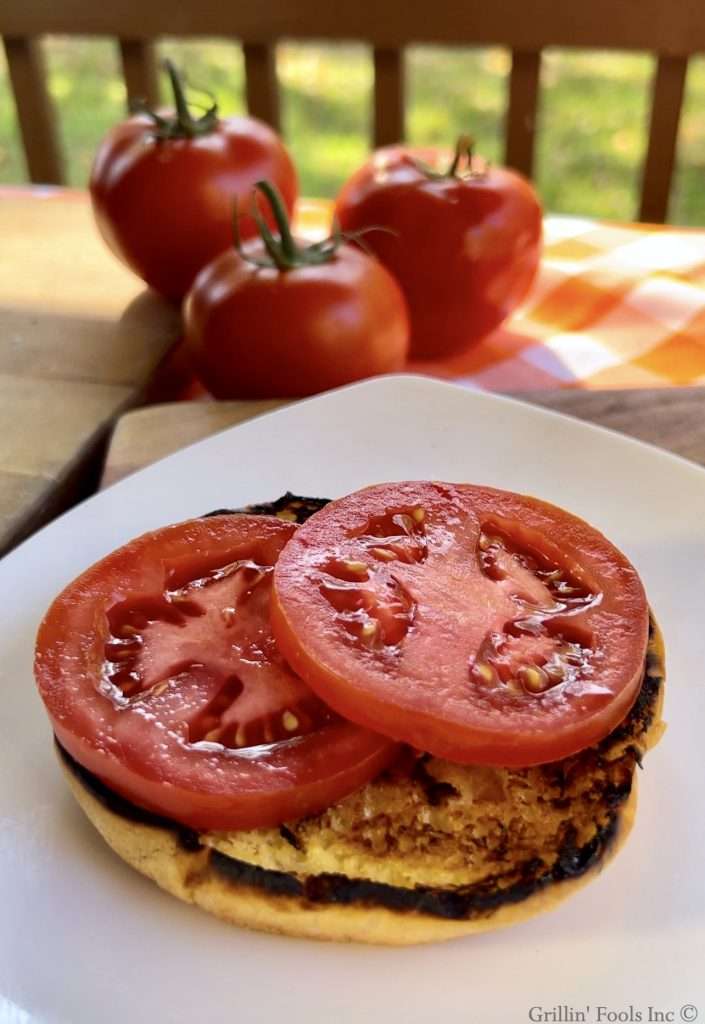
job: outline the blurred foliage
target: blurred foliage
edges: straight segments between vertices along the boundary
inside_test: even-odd
[[[653,60],[649,55],[579,51],[549,51],[544,54],[536,174],[544,204],[549,210],[627,220],[635,217],[641,165],[644,153]],[[299,168],[302,191],[309,195],[332,195],[368,152],[372,88],[372,65],[369,50],[363,45],[324,45],[284,43],[278,47],[278,68],[281,81],[284,132]],[[407,135],[413,143],[450,145],[459,131],[470,131],[477,140],[477,149],[493,162],[501,161],[507,79],[510,63],[508,53],[500,48],[466,49],[413,47],[407,53]],[[70,183],[84,186],[95,147],[107,128],[124,114],[125,100],[116,46],[110,40],[53,38],[45,41],[51,92],[58,109]],[[691,60],[680,139],[671,218],[672,222],[705,225],[705,57]],[[224,113],[243,113],[243,61],[238,45],[220,40],[183,41],[165,40],[159,50],[187,69],[192,85],[208,88],[215,94]],[[0,64],[0,182],[21,182],[25,175],[4,58]]]

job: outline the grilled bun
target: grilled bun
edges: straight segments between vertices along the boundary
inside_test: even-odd
[[[507,926],[554,907],[585,883],[617,852],[632,826],[636,804],[635,769],[663,732],[664,653],[661,635],[653,619],[640,696],[624,721],[603,742],[562,761],[521,770],[459,765],[407,752],[391,770],[323,813],[277,829],[197,833],[147,812],[118,796],[60,750],[62,763],[78,804],[111,848],[125,861],[173,895],[237,925],[299,937],[396,945],[435,941]]]
[[[111,848],[126,862],[171,894],[231,923],[260,931],[313,939],[386,945],[407,945],[445,940],[468,934],[475,934],[517,923],[556,906],[587,882],[619,848],[631,829],[636,809],[635,788],[618,812],[613,838],[605,856],[580,876],[540,889],[519,903],[505,904],[488,915],[467,920],[450,920],[414,911],[396,911],[382,906],[312,903],[298,896],[284,894],[232,881],[213,866],[209,847],[191,850],[181,843],[176,832],[163,827],[130,821],[112,812],[65,766],[69,784],[80,806]]]

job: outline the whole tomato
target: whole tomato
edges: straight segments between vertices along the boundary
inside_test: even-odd
[[[91,172],[90,189],[97,226],[111,250],[146,283],[171,300],[178,301],[185,295],[199,270],[231,244],[234,196],[242,213],[240,229],[244,238],[256,234],[256,225],[244,206],[255,182],[264,176],[276,184],[288,209],[292,210],[298,190],[295,166],[278,136],[265,124],[249,117],[219,118],[216,103],[197,119],[190,112],[180,77],[171,63],[166,62],[175,99],[175,114],[143,112],[114,127],[100,145]]]
[[[186,344],[195,370],[215,398],[301,397],[363,378],[401,369],[407,357],[409,328],[405,301],[398,284],[378,261],[338,237],[304,247],[293,239],[282,202],[269,183],[262,181],[256,186],[270,203],[279,229],[279,237],[274,237],[255,208],[262,237],[225,251],[199,274],[185,304]]]
[[[459,142],[449,169],[438,172],[439,152],[391,146],[380,150],[348,180],[337,198],[336,215],[343,232],[356,232],[366,229],[364,242],[395,276],[406,295],[411,320],[411,356],[419,358],[444,357],[463,351],[495,329],[525,297],[539,265],[542,234],[542,208],[533,187],[520,175],[508,169],[491,167],[473,157],[470,140],[464,136]]]

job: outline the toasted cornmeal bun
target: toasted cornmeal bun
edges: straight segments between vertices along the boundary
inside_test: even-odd
[[[664,653],[660,631],[652,619],[643,683],[638,698],[626,719],[603,742],[562,761],[521,770],[460,765],[408,752],[393,769],[321,814],[276,829],[197,833],[145,811],[119,797],[61,751],[62,762],[74,795],[92,823],[119,856],[167,891],[226,920],[255,929],[317,939],[400,945],[441,940],[509,925],[554,907],[588,880],[612,857],[630,830],[636,807],[635,769],[663,732]]]

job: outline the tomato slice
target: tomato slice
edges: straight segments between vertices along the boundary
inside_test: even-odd
[[[643,673],[648,634],[648,608],[642,584],[630,563],[604,536],[577,517],[536,499],[488,488],[425,482],[376,485],[329,504],[304,524],[288,544],[274,570],[273,633],[290,664],[320,696],[346,718],[454,762],[525,766],[557,760],[598,742],[624,717],[637,695]]]
[[[60,744],[78,761],[116,791],[141,806],[198,829],[252,828],[270,826],[324,809],[374,777],[392,758],[396,748],[388,740],[339,718],[287,667],[272,637],[269,615],[273,565],[298,527],[273,518],[233,515],[195,520],[148,533],[110,554],[69,585],[52,605],[39,629],[35,663],[36,678]]]

